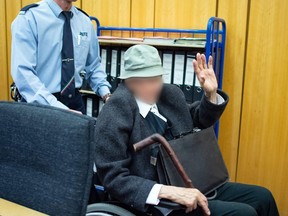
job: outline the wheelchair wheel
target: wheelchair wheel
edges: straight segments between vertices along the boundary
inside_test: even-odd
[[[86,216],[137,216],[135,215],[123,208],[112,204],[106,203],[97,203],[89,205],[88,205],[87,209]]]

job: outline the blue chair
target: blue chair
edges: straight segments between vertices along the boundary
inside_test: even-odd
[[[94,129],[96,121],[95,119],[52,107],[22,103],[4,102],[0,102],[0,197],[13,202],[47,214],[52,215],[85,215],[90,194],[95,147],[95,134]]]

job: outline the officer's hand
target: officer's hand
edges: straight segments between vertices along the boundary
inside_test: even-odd
[[[105,101],[106,104],[107,102],[110,98],[111,97],[107,97]]]
[[[187,207],[186,212],[186,213],[190,212],[194,210],[199,206],[203,209],[205,215],[210,215],[210,211],[208,207],[208,202],[206,197],[198,190],[194,188],[184,188],[180,187],[170,186],[163,185],[158,196],[159,199],[163,198],[166,199],[170,200],[176,203],[183,205]]]
[[[76,110],[70,109],[69,110],[69,111],[82,115],[82,112]]]
[[[205,93],[205,96],[213,103],[217,103],[217,92],[218,84],[213,68],[213,60],[212,56],[209,56],[208,66],[206,63],[206,56],[203,54],[197,53],[196,58],[197,59],[193,61],[194,70],[201,85]]]

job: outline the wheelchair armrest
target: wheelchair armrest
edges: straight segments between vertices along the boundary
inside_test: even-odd
[[[171,201],[166,199],[161,199],[158,205],[157,206],[173,210],[176,210],[185,209],[185,206],[182,205]]]

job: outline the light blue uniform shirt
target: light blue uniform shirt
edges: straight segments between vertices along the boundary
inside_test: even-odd
[[[53,0],[45,0],[40,2],[38,7],[31,8],[26,12],[21,11],[12,24],[12,53],[11,74],[23,98],[29,103],[35,102],[41,104],[55,106],[61,108],[67,109],[67,107],[56,99],[52,93],[61,92],[61,74],[62,62],[61,57],[64,16],[61,14],[62,10]],[[82,82],[80,72],[86,70],[86,78],[94,92],[102,97],[110,92],[109,88],[112,88],[106,79],[106,74],[103,70],[99,53],[99,45],[95,30],[89,18],[82,12],[73,6],[71,9],[73,16],[71,20],[71,24],[74,46],[75,80],[76,88],[81,88]]]

